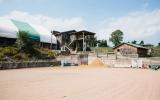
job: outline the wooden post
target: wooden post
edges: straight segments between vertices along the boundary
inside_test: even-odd
[[[78,41],[76,39],[76,53],[78,50],[78,46],[77,48],[78,44]]]
[[[85,51],[84,48],[84,31],[83,34],[83,53]]]

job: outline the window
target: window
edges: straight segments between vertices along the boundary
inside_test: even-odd
[[[119,50],[121,49],[117,49],[117,52],[121,51]]]

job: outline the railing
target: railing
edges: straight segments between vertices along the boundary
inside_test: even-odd
[[[93,39],[95,37],[91,35],[85,35],[84,38],[87,39]],[[83,35],[80,35],[76,38],[79,39],[83,39]]]

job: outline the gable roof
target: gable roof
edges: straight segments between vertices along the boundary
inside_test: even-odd
[[[82,35],[83,33],[87,35],[93,35],[97,34],[89,31],[83,30],[73,33],[76,34]]]
[[[84,33],[86,35],[93,35],[97,34],[89,31],[84,30],[78,31],[74,30],[71,30],[62,32],[55,31],[51,32],[54,33],[57,37],[57,35],[66,34],[73,35],[71,34],[78,35],[82,35]]]
[[[70,31],[66,31],[59,33],[62,34],[71,34],[76,32],[76,30],[68,30]]]
[[[125,44],[138,48],[145,49],[149,49],[147,48],[136,44],[128,43],[122,43],[118,45],[113,48],[114,49],[115,49],[124,44]]]

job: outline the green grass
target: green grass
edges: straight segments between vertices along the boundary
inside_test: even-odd
[[[160,57],[160,46],[156,46],[158,47],[154,47],[152,48],[153,50],[151,55],[153,56],[151,57]]]
[[[90,49],[92,49],[92,50],[98,53],[103,53],[114,52],[113,49],[114,48],[108,47],[94,47]]]

